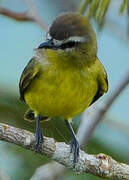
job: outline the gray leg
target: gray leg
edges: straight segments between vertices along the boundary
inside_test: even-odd
[[[74,132],[70,122],[67,120],[65,120],[65,122],[70,131],[72,137],[72,141],[70,143],[71,148],[70,153],[74,152],[74,164],[78,161],[79,153],[79,144],[76,138],[76,136]]]
[[[43,136],[42,131],[40,127],[40,115],[37,115],[36,118],[36,132],[35,137],[36,135],[35,149],[36,152],[39,152],[40,148],[40,143],[43,143]]]

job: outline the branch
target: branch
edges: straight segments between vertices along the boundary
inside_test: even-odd
[[[63,175],[66,170],[66,168],[62,165],[58,163],[55,161],[51,162],[50,162],[37,168],[30,180],[38,180],[36,179],[41,180],[53,180],[58,179],[63,176]]]
[[[14,12],[6,8],[0,7],[0,14],[1,14],[8,17],[18,21],[33,21],[33,19],[29,16],[28,15],[28,11],[21,13]]]
[[[104,177],[104,178],[129,180],[129,165],[124,164],[116,161],[109,156],[101,153],[97,155],[90,155],[80,150],[80,154],[78,162],[74,168],[73,165],[73,154],[70,154],[70,147],[64,143],[62,142],[57,142],[52,138],[44,137],[44,142],[41,147],[40,150],[40,154],[44,155],[64,165],[68,168],[70,168],[74,170],[77,174],[84,173],[90,173],[97,176]],[[34,139],[34,134],[28,131],[17,128],[4,124],[0,123],[0,139],[8,142],[13,143],[22,147],[29,150],[34,151],[34,143],[35,137]]]
[[[41,29],[45,29],[43,30],[48,31],[48,26],[43,20],[40,16],[38,11],[34,3],[33,4],[33,0],[24,0],[28,6],[29,10],[29,14],[33,20],[35,22],[39,25],[41,25],[39,26],[43,28]]]
[[[1,14],[7,17],[14,19],[14,20],[22,22],[23,20],[23,22],[26,21],[34,22],[38,24],[42,29],[46,31],[48,30],[48,26],[46,24],[41,18],[38,13],[37,9],[36,8],[32,2],[28,0],[28,1],[26,0],[29,8],[29,10],[22,13],[15,12],[10,10],[6,8],[0,7],[0,14]]]

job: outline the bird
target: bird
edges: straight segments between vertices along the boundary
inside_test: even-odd
[[[50,119],[54,117],[62,117],[64,120],[68,128],[71,135],[72,139],[70,143],[70,153],[73,153],[73,162],[74,164],[78,162],[79,154],[79,144],[77,140],[76,136],[72,127],[72,119],[76,116],[81,113],[96,101],[105,93],[108,91],[108,80],[106,71],[104,67],[100,61],[97,56],[97,44],[96,35],[87,17],[84,16],[77,13],[67,12],[68,13],[63,13],[56,17],[49,28],[44,41],[35,49],[35,53],[23,71],[19,81],[19,85],[20,99],[26,103],[29,107],[29,109],[25,114],[25,118],[31,121],[36,120],[35,151],[39,153],[41,145],[44,141],[43,132],[40,127],[40,121]]]

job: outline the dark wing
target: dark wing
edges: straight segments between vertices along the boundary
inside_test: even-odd
[[[39,67],[36,60],[34,59],[36,58],[32,58],[27,65],[22,73],[19,84],[20,100],[21,100],[25,101],[24,97],[24,93],[26,90],[30,85],[32,81],[37,75],[39,71]]]
[[[101,69],[100,67],[101,70],[99,74],[98,75],[98,90],[92,101],[90,105],[91,105],[96,101],[105,93],[108,91],[108,80],[106,71],[104,67],[100,62],[99,60],[98,60],[100,64]]]

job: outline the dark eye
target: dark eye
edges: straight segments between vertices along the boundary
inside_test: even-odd
[[[71,48],[74,47],[80,43],[78,42],[72,41],[68,41],[70,42],[67,42],[63,44],[62,44],[58,47],[61,49]]]

